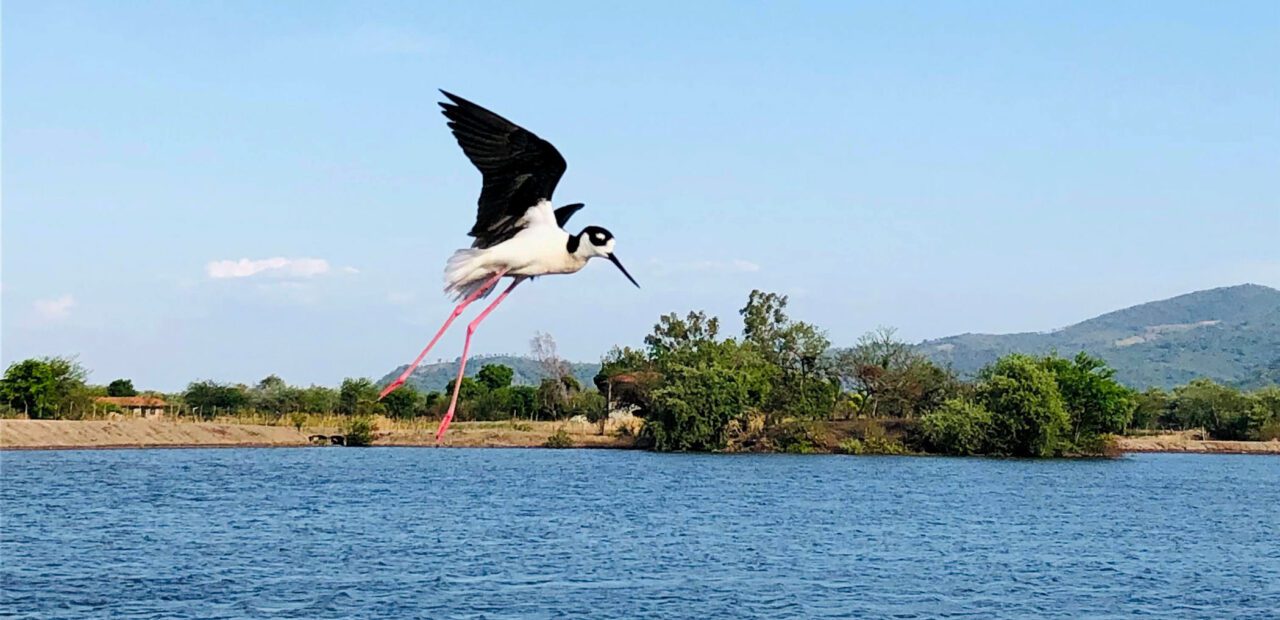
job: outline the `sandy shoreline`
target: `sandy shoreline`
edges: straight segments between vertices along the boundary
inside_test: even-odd
[[[165,420],[122,419],[105,421],[32,420],[0,420],[0,450],[113,449],[148,448],[300,447],[316,445],[307,438],[317,434],[329,435],[337,433],[337,429],[304,429],[300,432],[292,427]],[[452,425],[444,440],[436,443],[430,423],[411,429],[400,428],[376,432],[375,445],[413,447],[501,447],[539,448],[558,430],[566,431],[574,448],[634,449],[634,437],[613,432],[601,434],[594,424],[557,422],[460,422]],[[1262,442],[1200,440],[1188,432],[1117,438],[1118,447],[1125,453],[1158,452],[1169,453],[1280,454],[1280,441]]]
[[[1117,437],[1117,445],[1122,452],[1131,453],[1149,452],[1168,453],[1254,454],[1280,454],[1280,441],[1223,441],[1198,439],[1188,432],[1181,432],[1147,436]]]
[[[6,420],[0,420],[0,450],[95,449],[227,447],[302,447],[315,445],[308,438],[313,435],[333,435],[341,432],[334,428],[304,428],[301,432],[291,427],[150,419],[132,419],[84,421],[54,420]],[[565,430],[574,447],[627,449],[634,448],[634,439],[614,433],[601,434],[595,425],[580,423],[546,422],[459,422],[453,424],[444,439],[437,443],[434,438],[434,425],[424,425],[420,428],[386,430],[375,433],[374,446],[454,447],[541,447],[556,430]]]

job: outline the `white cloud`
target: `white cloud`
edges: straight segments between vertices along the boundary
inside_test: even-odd
[[[206,266],[206,273],[212,279],[246,278],[260,275],[289,278],[303,278],[323,275],[330,272],[330,266],[327,260],[316,258],[296,258],[274,257],[263,259],[218,260],[209,262]]]
[[[44,321],[55,321],[67,318],[75,304],[75,300],[72,295],[68,294],[53,299],[37,300],[33,304],[37,317]]]

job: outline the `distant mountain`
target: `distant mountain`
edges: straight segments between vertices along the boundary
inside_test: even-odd
[[[527,357],[508,355],[492,355],[488,356],[473,356],[468,360],[466,376],[474,377],[484,365],[493,364],[505,365],[512,368],[514,372],[513,383],[519,385],[538,385],[544,377],[541,365],[535,360]],[[421,365],[406,382],[419,391],[444,391],[447,385],[456,379],[459,361],[455,360],[448,362],[440,362]],[[570,363],[571,372],[584,387],[592,386],[594,378],[600,367],[599,363]],[[380,386],[391,382],[403,372],[407,365],[402,365],[385,376],[379,382]]]
[[[1055,350],[1066,357],[1082,350],[1105,360],[1116,369],[1119,380],[1133,387],[1171,387],[1201,376],[1247,388],[1274,383],[1280,376],[1280,291],[1264,286],[1247,284],[1189,293],[1169,299],[1142,304],[1106,314],[1051,332],[1007,334],[1003,335],[965,334],[926,341],[917,346],[937,362],[950,364],[960,375],[971,376],[998,357],[1013,352],[1044,354]]]

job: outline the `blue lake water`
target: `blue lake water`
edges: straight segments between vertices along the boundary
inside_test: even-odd
[[[1036,461],[891,457],[662,455],[612,451],[373,449],[325,448],[0,452],[0,616],[20,618],[598,618],[1091,617],[1276,618],[1280,611],[1280,458],[1255,456],[1143,455],[1108,461]]]

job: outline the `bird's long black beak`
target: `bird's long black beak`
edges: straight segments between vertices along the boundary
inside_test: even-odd
[[[640,286],[632,276],[631,276],[614,253],[609,253],[607,257],[624,275],[630,282],[638,288],[640,288]]]

